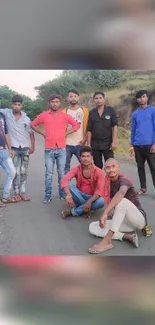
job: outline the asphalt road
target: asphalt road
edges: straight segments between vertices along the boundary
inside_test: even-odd
[[[31,202],[23,202],[8,205],[5,209],[0,209],[0,255],[76,255],[88,255],[88,248],[97,243],[100,239],[93,237],[88,231],[88,227],[90,222],[98,220],[102,212],[101,210],[92,215],[91,219],[86,219],[83,217],[73,217],[67,220],[61,220],[61,212],[65,205],[64,201],[59,200],[57,192],[57,173],[54,174],[53,201],[46,205],[42,203],[44,192],[44,150],[43,139],[39,136],[37,139],[35,154],[31,156],[29,168],[28,185],[28,193],[32,198]],[[154,255],[155,249],[155,195],[151,179],[149,172],[147,176],[148,182],[148,194],[141,198],[143,206],[148,215],[149,224],[153,231],[153,236],[149,238],[140,237],[138,250],[127,242],[114,242],[114,249],[103,254],[109,256],[127,255],[129,256],[140,255]],[[133,163],[122,162],[122,172],[134,179],[135,185],[138,190],[139,184],[136,167]],[[77,164],[76,158],[72,163]]]

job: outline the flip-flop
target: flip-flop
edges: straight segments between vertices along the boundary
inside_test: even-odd
[[[6,207],[6,205],[2,202],[0,200],[0,208]]]
[[[136,193],[140,196],[141,196],[147,193],[147,189],[141,189]]]
[[[134,246],[134,247],[138,248],[139,247],[139,243],[138,236],[136,233],[133,238],[133,242],[132,242]]]
[[[105,249],[104,249],[93,251],[92,252],[90,248],[89,250],[89,254],[100,254],[106,252],[106,251],[111,249],[115,247],[111,244],[107,246],[106,245]]]
[[[20,195],[21,199],[21,201],[28,202],[31,200],[30,197],[23,195],[25,196]]]

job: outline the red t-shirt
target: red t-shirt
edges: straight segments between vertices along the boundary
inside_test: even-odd
[[[81,185],[80,186],[79,190],[84,193],[89,195],[93,195],[94,193],[94,191],[91,184],[91,178],[88,179],[86,178],[82,175]]]

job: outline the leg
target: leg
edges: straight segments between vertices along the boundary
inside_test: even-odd
[[[54,157],[55,150],[47,149],[45,149],[45,198],[43,202],[46,203],[50,202],[52,198],[52,181],[54,169],[55,159],[55,155]]]
[[[75,155],[77,158],[79,162],[80,163],[81,163],[80,158],[80,151],[83,147],[79,145],[75,147]]]
[[[112,224],[112,220],[107,220],[105,227],[106,228],[101,228],[99,222],[100,221],[92,222],[89,226],[89,232],[93,235],[97,237],[104,238],[107,234],[109,230],[110,229]],[[133,228],[128,226],[127,225],[123,226],[123,223],[120,228],[120,232],[114,233],[113,237],[111,238],[114,240],[118,240],[122,241],[124,234],[130,232],[128,233],[133,232]]]
[[[21,150],[21,160],[20,177],[20,195],[22,200],[25,201],[30,201],[30,198],[26,196],[26,188],[28,172],[29,158],[29,149],[25,149]]]
[[[134,147],[135,153],[135,158],[137,165],[138,172],[140,183],[141,189],[145,192],[147,188],[146,184],[146,180],[145,165],[146,158],[147,158],[143,148],[139,147],[140,146],[136,146]],[[138,193],[141,194],[141,193],[142,192]]]
[[[58,184],[59,194],[60,198],[65,199],[65,194],[63,190],[61,188],[61,181],[64,176],[65,172],[66,156],[66,148],[62,148],[64,149],[58,149],[56,154],[56,160],[58,176]]]
[[[93,150],[93,157],[94,163],[98,168],[102,169],[103,168],[102,155],[102,151],[100,150]]]
[[[78,216],[84,214],[83,207],[84,203],[91,197],[90,195],[86,195],[79,190],[75,185],[72,184],[71,183],[69,188],[72,195],[73,200],[75,205],[75,207],[69,210],[66,210],[62,212],[63,218],[64,218],[68,216]]]
[[[138,239],[136,235],[126,235],[125,232],[131,231],[134,232],[138,229],[141,230],[144,228],[145,224],[145,218],[132,202],[124,198],[121,201],[116,207],[114,213],[114,214],[109,230],[105,236],[105,237],[100,243],[89,250],[90,253],[100,253],[105,251],[113,247],[111,240],[113,239],[117,239],[121,240],[124,239],[128,240],[137,247],[138,247]],[[124,231],[124,233],[122,233],[121,232],[122,228]],[[113,238],[114,234],[116,236]]]
[[[68,145],[66,147],[66,157],[65,170],[65,174],[67,174],[67,173],[70,169],[71,160],[73,153],[72,146]]]
[[[154,187],[155,187],[155,155],[154,153],[150,153],[150,147],[148,147],[147,150],[148,151],[147,156],[147,160],[150,170],[151,174]]]
[[[12,185],[14,179],[16,174],[16,170],[12,160],[7,150],[3,150],[3,157],[1,161],[1,165],[6,174],[6,178],[4,186],[3,197],[4,201],[15,202],[15,200],[9,199],[10,195],[10,193]]]
[[[15,197],[19,202],[21,199],[19,193],[20,195],[20,189],[19,191],[20,183],[20,171],[21,161],[21,157],[20,150],[18,149],[13,149],[14,153],[14,155],[13,162],[16,170],[16,174],[14,179],[13,182],[13,186]]]
[[[114,154],[112,150],[104,150],[103,152],[104,160],[106,161],[111,158],[114,158]]]

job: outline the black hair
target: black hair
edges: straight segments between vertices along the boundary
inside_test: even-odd
[[[93,155],[92,148],[88,146],[83,146],[85,147],[81,148],[80,153],[80,157],[81,157],[83,153],[89,152],[91,155],[92,157]]]
[[[79,91],[75,89],[72,89],[68,91],[68,95],[70,93],[73,93],[79,96]]]
[[[21,103],[22,105],[23,101],[23,98],[19,95],[14,95],[12,99],[12,103],[14,104],[17,103]]]
[[[57,99],[61,100],[62,98],[62,96],[58,94],[53,94],[48,97],[48,102],[50,102],[55,99]]]
[[[102,95],[104,99],[105,95],[102,91],[96,91],[93,96],[93,100],[97,95]]]
[[[148,91],[146,90],[139,90],[136,94],[136,99],[140,98],[141,96],[146,95],[148,96]]]

